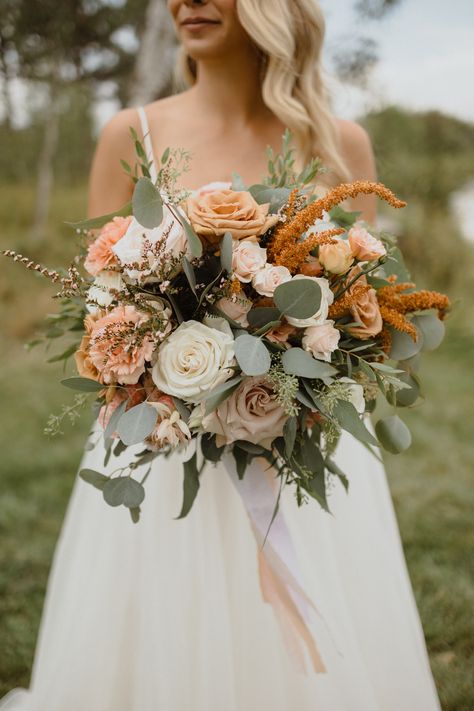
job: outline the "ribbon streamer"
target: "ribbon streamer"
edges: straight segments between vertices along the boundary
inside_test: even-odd
[[[225,455],[223,461],[230,477],[243,500],[259,548],[258,555],[260,584],[263,599],[271,604],[280,626],[289,653],[299,671],[306,673],[305,647],[309,655],[315,673],[324,673],[326,669],[310,629],[310,610],[320,613],[304,590],[295,549],[281,508],[279,508],[265,540],[276,502],[275,472],[264,459],[254,458],[240,481],[231,455]]]

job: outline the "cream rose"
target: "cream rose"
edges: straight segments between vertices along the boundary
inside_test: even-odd
[[[331,353],[337,349],[340,337],[340,331],[334,327],[334,320],[328,320],[321,324],[306,329],[302,340],[302,345],[305,350],[310,352],[315,358],[329,362],[331,359]]]
[[[269,204],[259,205],[248,191],[236,191],[229,189],[218,189],[190,196],[186,203],[186,210],[190,221],[197,234],[202,236],[212,244],[217,244],[225,232],[231,232],[233,239],[241,239],[251,235],[259,235],[265,232],[278,221],[278,215],[268,215]]]
[[[152,371],[153,380],[158,389],[163,392],[191,402],[197,402],[213,388],[230,377],[232,373],[231,366],[235,364],[234,351],[234,339],[229,325],[222,319],[216,319],[216,328],[191,320],[183,323],[159,346],[156,362]]]
[[[225,314],[230,318],[238,323],[245,328],[249,325],[247,315],[253,305],[251,301],[244,296],[242,291],[242,294],[236,294],[231,297],[223,297],[216,302],[216,307],[220,309]]]
[[[320,263],[324,268],[327,271],[333,274],[343,274],[347,272],[351,266],[354,260],[350,244],[343,240],[339,239],[333,244],[327,244],[320,246],[318,258]]]
[[[89,289],[87,293],[87,301],[102,307],[106,307],[111,305],[114,299],[114,291],[120,291],[123,287],[123,282],[121,276],[118,272],[108,271],[103,271],[95,279],[92,286]]]
[[[232,269],[234,274],[241,282],[246,283],[250,282],[256,273],[264,267],[266,263],[266,249],[262,248],[255,237],[251,237],[246,239],[238,240],[233,240],[232,265]]]
[[[355,223],[348,233],[349,242],[353,256],[362,261],[369,261],[378,259],[386,254],[386,249],[382,242],[373,236],[359,223]]]
[[[207,432],[215,433],[217,446],[231,443],[238,440],[244,440],[269,449],[273,440],[283,434],[283,429],[287,416],[281,406],[277,401],[274,393],[264,376],[246,377],[236,390],[214,411],[202,419],[201,426]]]
[[[323,277],[314,277],[299,274],[292,276],[293,280],[298,279],[310,279],[316,282],[321,287],[321,302],[318,311],[311,317],[304,319],[300,319],[288,316],[286,316],[286,319],[290,324],[299,328],[305,328],[318,325],[325,322],[328,316],[329,306],[333,303],[334,295],[329,286],[328,280]]]
[[[276,287],[292,278],[290,271],[284,266],[274,266],[268,263],[252,277],[252,285],[259,294],[269,297],[273,296]]]

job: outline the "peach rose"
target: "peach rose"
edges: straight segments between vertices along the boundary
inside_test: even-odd
[[[99,372],[104,383],[135,384],[145,370],[145,362],[151,359],[154,348],[154,342],[147,336],[140,335],[137,339],[137,327],[141,326],[147,319],[147,315],[138,311],[134,306],[127,305],[117,307],[107,314],[98,319],[94,324],[90,336],[89,357],[92,363]]]
[[[132,216],[123,217],[117,216],[103,226],[98,236],[89,247],[87,252],[87,256],[84,263],[85,268],[91,275],[96,276],[102,271],[118,263],[112,248],[125,234],[132,218]]]
[[[287,323],[283,322],[278,326],[274,327],[265,334],[265,338],[276,344],[287,344],[289,336],[293,335],[298,330],[294,327]]]
[[[351,248],[348,242],[339,239],[333,244],[328,244],[322,245],[319,249],[319,262],[327,271],[333,274],[343,274],[348,271],[354,260]]]
[[[386,254],[386,249],[382,242],[371,235],[361,224],[356,222],[352,228],[348,232],[349,243],[352,251],[353,256],[362,261],[369,261],[378,259]]]
[[[271,264],[265,264],[263,268],[258,271],[252,278],[252,286],[261,295],[269,297],[273,296],[275,289],[281,284],[292,279],[290,271],[284,266],[275,266]]]
[[[242,327],[247,328],[249,324],[247,318],[247,314],[252,307],[252,302],[244,296],[242,291],[242,294],[236,294],[231,297],[223,297],[217,301],[215,305],[225,314],[230,318],[240,324]]]
[[[334,321],[328,320],[323,323],[306,329],[302,341],[302,345],[305,350],[310,352],[315,358],[329,362],[331,361],[331,353],[337,349],[340,337],[340,333],[338,329],[334,328]]]
[[[362,340],[366,340],[381,332],[383,326],[383,322],[378,303],[375,289],[371,288],[363,294],[357,295],[355,301],[350,309],[353,319],[361,324],[360,326],[352,326],[347,329],[350,334],[355,337]],[[367,285],[367,280],[365,275],[357,280],[348,291],[350,295],[354,295],[354,287],[357,285]],[[351,279],[356,273],[353,269],[347,278]]]
[[[255,275],[265,266],[267,253],[265,248],[260,247],[256,237],[250,237],[245,239],[233,241],[232,264],[232,269],[234,274],[241,282],[246,283],[250,282]]]
[[[322,275],[324,270],[322,266],[317,258],[310,255],[306,259],[304,263],[300,266],[299,271],[302,274],[306,276],[315,276],[317,277]]]
[[[278,215],[268,215],[269,204],[259,205],[248,191],[236,191],[229,189],[218,189],[212,191],[190,196],[186,202],[186,210],[190,221],[197,234],[203,236],[211,244],[217,244],[225,232],[230,232],[234,239],[240,239],[253,235],[259,235],[265,232],[278,221]]]
[[[215,433],[217,446],[229,444],[238,440],[245,440],[269,449],[273,440],[283,434],[283,429],[287,416],[282,407],[277,401],[274,393],[264,376],[246,377],[236,390],[214,411],[202,419],[202,426],[205,431]]]

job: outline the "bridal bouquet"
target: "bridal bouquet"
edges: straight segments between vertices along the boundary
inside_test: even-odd
[[[318,198],[312,186],[322,166],[316,159],[298,174],[287,133],[280,155],[268,154],[268,174],[261,184],[246,186],[237,174],[227,188],[208,187],[190,193],[179,188],[179,177],[190,158],[184,152],[168,150],[163,154],[156,180],[151,179],[150,164],[136,133],[132,131],[138,158],[134,170],[122,160],[122,166],[136,184],[132,201],[119,212],[73,225],[84,241],[82,252],[66,273],[46,269],[9,250],[5,254],[59,283],[61,310],[52,317],[55,331],[70,332],[77,340],[50,361],[74,357],[78,374],[61,382],[78,392],[74,405],[64,410],[70,417],[92,396],[97,402],[107,461],[133,446],[126,469],[120,466],[112,477],[86,468],[80,476],[102,491],[107,504],[127,507],[137,522],[148,472],[140,479],[131,475],[154,459],[199,440],[184,466],[184,496],[180,518],[188,514],[199,488],[199,477],[205,462],[217,462],[225,452],[233,454],[240,479],[254,458],[265,458],[273,467],[282,485],[293,485],[299,505],[312,496],[326,509],[329,478],[338,477],[347,489],[348,481],[332,457],[342,430],[346,430],[371,449],[381,446],[396,454],[410,446],[410,432],[396,413],[397,408],[413,405],[420,395],[416,365],[421,351],[437,348],[444,334],[443,319],[450,305],[446,295],[418,289],[411,283],[394,236],[373,229],[340,204],[351,196],[374,193],[397,209],[406,205],[381,183],[361,181],[340,185]],[[393,414],[378,420],[374,430],[367,427],[364,413],[371,413],[380,392],[393,408]],[[59,431],[61,417],[50,417],[49,433]]]

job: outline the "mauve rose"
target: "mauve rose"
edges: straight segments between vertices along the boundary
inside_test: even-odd
[[[244,440],[269,449],[273,440],[283,434],[283,429],[287,416],[281,406],[277,401],[274,393],[264,376],[246,377],[235,391],[214,411],[202,419],[202,426],[205,431],[215,433],[217,446],[229,444],[238,440]]]
[[[266,249],[262,248],[255,237],[252,237],[238,241],[233,240],[232,263],[232,269],[235,276],[242,282],[247,283],[251,281],[255,274],[265,266],[266,262]]]
[[[322,245],[319,249],[319,261],[324,268],[329,272],[333,274],[343,274],[347,272],[351,266],[354,260],[351,248],[348,242],[339,239],[333,244],[328,244]]]
[[[211,244],[217,244],[225,232],[230,232],[234,239],[241,239],[251,235],[259,235],[265,232],[278,221],[278,215],[268,215],[269,204],[259,205],[248,191],[236,191],[229,189],[219,189],[190,196],[186,203],[186,210],[190,221],[196,233],[204,238]]]
[[[349,242],[353,256],[362,261],[369,261],[377,259],[385,255],[386,251],[385,247],[382,242],[374,237],[359,223],[355,223],[348,233]]]
[[[284,266],[274,266],[270,264],[265,264],[263,268],[258,271],[252,278],[252,286],[261,295],[269,297],[273,296],[276,287],[285,282],[291,280],[291,272]]]
[[[223,297],[216,302],[216,307],[220,309],[225,314],[230,318],[238,323],[245,328],[249,325],[247,317],[247,314],[252,307],[252,302],[244,296],[243,293],[236,294],[231,297]]]
[[[383,322],[378,303],[375,289],[371,288],[364,293],[355,296],[355,300],[350,309],[353,320],[359,322],[361,326],[352,326],[347,329],[350,334],[355,337],[362,340],[367,340],[380,333],[383,327]],[[367,285],[367,280],[364,274],[350,287],[348,291],[350,295],[356,294],[355,289],[356,285]],[[355,270],[351,270],[351,272],[348,276],[349,281],[355,275]]]
[[[265,337],[272,342],[279,344],[288,345],[287,343],[289,336],[294,334],[298,330],[293,326],[287,323],[283,322],[280,325],[276,326],[268,331],[265,335]]]
[[[340,337],[340,333],[338,329],[334,328],[334,320],[328,320],[319,325],[310,327],[305,330],[302,341],[302,345],[305,350],[310,352],[315,358],[329,362],[331,361],[331,353],[337,349]]]

